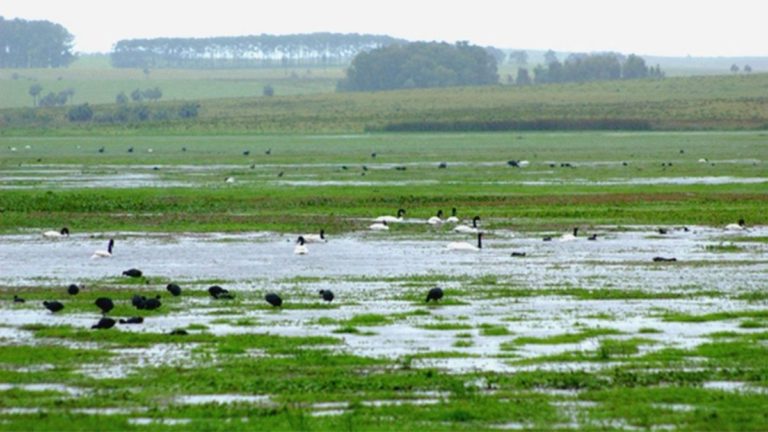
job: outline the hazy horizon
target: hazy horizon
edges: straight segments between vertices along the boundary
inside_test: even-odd
[[[650,56],[686,57],[759,57],[768,55],[761,33],[762,7],[758,1],[739,0],[701,4],[687,0],[674,2],[654,0],[629,5],[614,1],[594,0],[575,2],[560,0],[539,1],[534,4],[519,4],[484,0],[447,4],[431,0],[416,2],[392,0],[383,7],[380,2],[364,8],[362,2],[330,0],[321,3],[302,0],[284,1],[278,4],[258,5],[232,0],[218,0],[214,6],[207,3],[185,4],[176,0],[160,2],[137,0],[129,4],[83,0],[60,2],[49,0],[5,0],[0,10],[0,15],[7,19],[46,20],[61,24],[75,36],[74,50],[83,53],[109,52],[118,40],[140,38],[238,36],[257,34],[288,34],[321,32],[382,34],[409,40],[467,41],[483,46],[564,52],[589,52],[612,51]]]

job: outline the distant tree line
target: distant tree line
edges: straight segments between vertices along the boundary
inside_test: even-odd
[[[487,49],[461,42],[454,45],[434,42],[416,42],[402,45],[393,45],[358,54],[353,60],[346,73],[346,78],[340,81],[337,86],[338,91],[372,91],[402,89],[459,86],[489,85],[498,83],[497,60]]]
[[[641,119],[594,119],[585,118],[581,119],[549,119],[527,120],[449,121],[425,121],[390,123],[380,128],[368,127],[367,131],[408,132],[490,132],[515,130],[522,131],[546,131],[569,130],[650,130],[652,125],[649,121]]]
[[[309,34],[279,35],[258,35],[231,37],[130,39],[117,41],[111,56],[112,66],[122,68],[218,68],[274,66],[303,66],[348,64],[351,59],[360,52],[394,44],[400,44],[406,41],[388,36],[363,34],[313,33]]]
[[[648,78],[662,78],[664,74],[659,66],[653,67],[648,67],[643,58],[633,54],[626,56],[616,53],[578,54],[570,54],[564,62],[560,62],[553,51],[548,51],[545,55],[545,65],[538,65],[533,70],[534,75],[532,79],[526,68],[519,68],[516,84],[523,85],[534,83],[539,84],[577,82]]]
[[[76,58],[71,51],[74,37],[63,26],[47,21],[30,21],[19,19],[7,20],[0,16],[0,68],[49,68],[66,67]]]
[[[52,107],[65,105],[74,97],[75,91],[73,88],[69,88],[56,93],[50,92],[44,96],[40,97],[44,88],[41,85],[36,83],[29,87],[28,93],[33,99],[33,107]]]

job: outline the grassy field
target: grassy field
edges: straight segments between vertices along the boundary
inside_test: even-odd
[[[503,87],[366,94],[301,94],[272,97],[204,100],[197,120],[125,125],[71,125],[61,120],[62,110],[39,110],[46,122],[0,128],[0,430],[391,430],[394,425],[405,430],[765,430],[768,365],[766,293],[768,135],[758,128],[768,119],[762,97],[768,76],[755,75],[512,89]],[[551,118],[612,118],[645,118],[656,128],[723,128],[759,130],[406,133],[364,132],[404,121],[474,122]],[[428,225],[425,218],[456,207],[463,222],[478,214],[486,236],[483,251],[458,256],[446,249],[448,242],[474,238],[452,232],[453,224]],[[144,324],[90,329],[101,316],[93,301],[105,296],[116,300],[111,318],[144,317]],[[324,230],[331,240],[302,256],[292,253],[296,235]],[[373,217],[394,212],[407,208],[406,221],[378,234],[367,229]],[[264,81],[252,71],[210,75],[231,74],[233,92],[250,82],[256,92]],[[598,239],[542,242],[543,235],[558,236],[576,226]],[[117,238],[114,258],[89,259],[93,247]],[[158,310],[134,309],[130,298],[163,296]],[[125,71],[125,83],[152,82],[162,72]],[[173,85],[198,87],[205,72],[193,72],[189,82],[164,70]],[[57,241],[42,239],[41,231],[68,226],[73,236]],[[205,290],[214,283],[233,290],[233,300],[213,299]],[[446,291],[440,303],[425,303],[425,293],[437,285]],[[278,292],[286,302],[279,310],[264,302],[265,292]],[[63,311],[51,315],[40,303],[56,299],[66,304]],[[729,233],[723,226],[746,218],[748,230]],[[173,281],[184,287],[181,297],[170,296],[164,286]],[[334,289],[336,300],[325,304],[318,296],[319,289]],[[119,274],[134,265],[145,274],[132,280]],[[70,283],[82,284],[79,295],[65,294]],[[654,256],[677,257],[675,262],[654,263]],[[508,161],[529,161],[516,169]],[[329,85],[328,76],[312,85]]]
[[[5,231],[65,223],[85,229],[144,229],[165,231],[262,229],[288,232],[320,224],[337,233],[361,228],[364,223],[353,219],[407,207],[412,217],[429,217],[439,208],[457,207],[523,230],[575,224],[614,224],[693,223],[717,225],[743,217],[755,223],[766,223],[764,175],[768,148],[762,133],[582,133],[470,134],[376,134],[352,136],[179,136],[5,138],[0,169],[11,180],[5,181],[0,206],[4,211],[0,226]],[[109,184],[110,178],[142,174],[156,187],[123,188]],[[81,175],[95,177],[81,189],[76,184],[62,189],[56,185]],[[532,166],[517,170],[506,163],[510,160],[529,160]],[[76,170],[74,174],[58,172],[62,163]],[[237,181],[229,185],[223,181],[230,175]]]

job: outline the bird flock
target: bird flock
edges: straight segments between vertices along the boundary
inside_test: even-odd
[[[450,217],[443,219],[443,210],[438,210],[433,217],[426,219],[426,225],[435,226],[446,224],[456,224],[452,230],[456,233],[476,235],[476,244],[462,241],[448,243],[446,249],[452,251],[482,251],[483,232],[478,225],[481,216],[474,216],[471,220],[471,224],[460,224],[456,208],[452,208]],[[111,329],[118,323],[124,325],[144,324],[144,316],[134,316],[117,320],[107,315],[116,307],[114,301],[108,297],[98,297],[93,304],[100,310],[101,315],[98,321],[90,327],[94,329]],[[306,255],[310,252],[306,244],[323,244],[328,242],[323,228],[318,232],[299,235],[294,246],[294,255]],[[373,231],[388,231],[391,224],[401,223],[405,222],[406,209],[400,208],[395,215],[383,215],[373,219],[373,224],[368,227]],[[135,293],[130,300],[133,307],[137,310],[155,311],[163,306],[161,295],[150,297]],[[558,237],[546,236],[541,239],[546,242],[557,240],[561,242],[572,242],[584,237],[589,241],[597,241],[597,233],[586,237],[579,236],[579,227],[574,227],[572,231],[564,233]],[[208,288],[208,293],[213,301],[235,300],[235,294],[217,285],[213,285]],[[97,250],[92,254],[91,259],[111,258],[114,252],[115,240],[110,237],[105,250]],[[69,227],[64,227],[59,230],[47,230],[41,234],[46,239],[64,239],[70,236]],[[269,292],[264,295],[264,301],[274,308],[282,308],[284,301],[276,292]],[[60,312],[65,308],[65,304],[57,300],[44,300],[42,306],[53,314]],[[429,289],[425,302],[438,302],[445,296],[440,286]],[[136,268],[130,268],[123,271],[120,275],[134,279],[143,279],[149,284],[143,272]],[[723,228],[727,231],[745,231],[747,227],[744,219],[740,219],[735,223],[728,224]],[[88,289],[83,285],[71,284],[66,287],[66,293],[70,296],[76,296]],[[168,283],[166,289],[172,297],[182,297],[182,287],[176,283]],[[330,304],[336,297],[330,289],[319,290],[319,299]],[[677,262],[675,257],[655,256],[652,262]],[[656,232],[662,236],[670,233],[673,228],[659,227]],[[12,300],[16,303],[24,303],[25,299],[15,294]],[[516,251],[510,255],[514,257],[525,257],[527,253]],[[179,335],[187,334],[182,330],[175,330],[170,334]],[[685,232],[689,231],[688,227],[674,228]]]

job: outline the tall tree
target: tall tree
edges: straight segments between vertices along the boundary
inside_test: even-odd
[[[29,95],[33,97],[33,107],[36,107],[38,104],[38,97],[42,91],[42,89],[43,89],[41,85],[36,83],[31,86],[30,87],[28,91]]]
[[[63,26],[47,21],[28,21],[19,19],[9,20],[0,17],[0,68],[33,68],[66,67],[76,58],[71,52],[74,38]]]

